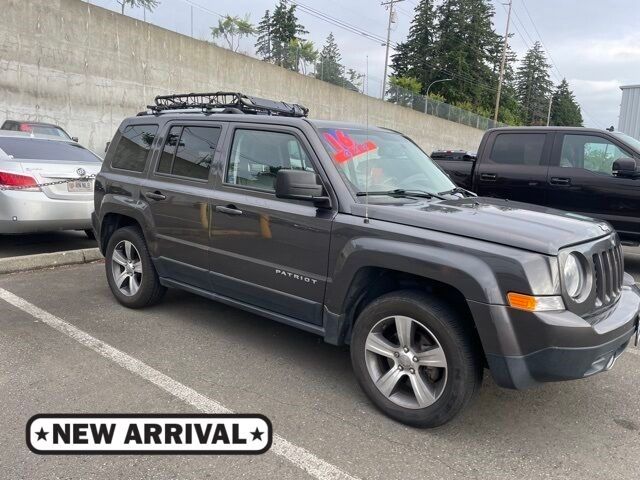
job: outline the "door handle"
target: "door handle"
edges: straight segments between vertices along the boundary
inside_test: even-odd
[[[482,173],[480,176],[481,180],[490,181],[496,181],[497,177],[497,175],[496,174],[488,173]]]
[[[215,209],[216,211],[224,214],[233,215],[241,215],[244,213],[243,212],[233,205],[228,205],[230,206],[216,206]]]
[[[146,192],[144,193],[145,197],[149,199],[158,201],[165,200],[166,196],[158,191],[154,191],[156,192]]]
[[[563,186],[570,186],[571,182],[571,178],[559,177],[551,177],[550,182],[552,185]]]

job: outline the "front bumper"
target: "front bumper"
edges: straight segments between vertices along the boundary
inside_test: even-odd
[[[0,234],[30,233],[35,232],[62,230],[82,230],[91,228],[91,214],[94,209],[93,200],[65,200],[51,199],[41,192],[11,191],[1,191],[0,196]]]
[[[489,368],[496,383],[502,387],[520,389],[546,382],[584,378],[609,369],[637,332],[640,307],[640,289],[633,284],[633,279],[627,275],[621,295],[617,303],[597,318],[586,320],[568,311],[532,313],[516,310],[506,306],[481,304],[477,302],[468,302],[477,323]]]

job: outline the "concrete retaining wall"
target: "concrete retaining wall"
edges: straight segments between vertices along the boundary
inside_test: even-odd
[[[101,154],[122,119],[145,109],[155,95],[176,92],[232,90],[252,95],[300,103],[309,107],[313,118],[336,119],[365,123],[368,108],[370,123],[399,130],[409,135],[428,152],[443,147],[477,150],[483,131],[367,97],[179,34],[76,0],[2,0],[0,19],[0,123],[7,118],[45,121],[61,125],[73,136],[78,136],[81,143]]]

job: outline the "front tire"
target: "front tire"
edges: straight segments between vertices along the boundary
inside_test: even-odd
[[[106,275],[110,289],[117,300],[123,305],[130,308],[141,308],[155,304],[161,299],[167,289],[161,285],[141,231],[136,227],[127,227],[117,230],[111,237],[107,246],[105,258]]]
[[[387,415],[403,423],[417,427],[437,427],[449,421],[468,405],[481,385],[483,365],[477,338],[474,331],[469,327],[464,318],[446,303],[426,293],[407,290],[386,294],[368,305],[359,316],[354,326],[351,344],[351,360],[359,384],[376,406]]]

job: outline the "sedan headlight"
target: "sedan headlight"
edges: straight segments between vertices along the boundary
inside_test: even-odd
[[[581,261],[575,253],[571,253],[565,258],[563,269],[563,281],[565,289],[568,295],[574,299],[577,299],[582,293],[585,282],[585,272]]]

